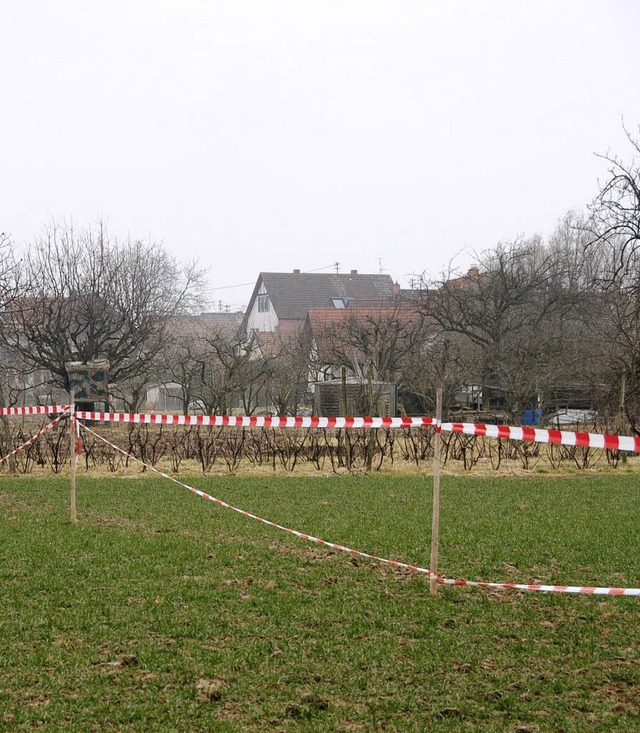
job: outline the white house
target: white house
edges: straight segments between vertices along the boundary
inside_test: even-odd
[[[377,301],[392,297],[398,291],[390,275],[376,274],[358,274],[357,270],[352,270],[349,274],[327,273],[303,273],[299,270],[295,270],[291,273],[260,273],[253,292],[244,318],[243,325],[246,333],[279,331],[284,333],[293,331],[303,323],[309,310],[316,308],[343,308],[351,301]]]

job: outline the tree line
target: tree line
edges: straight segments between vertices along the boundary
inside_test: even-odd
[[[592,407],[610,427],[639,429],[640,411],[640,137],[626,133],[631,149],[630,162],[616,155],[605,155],[610,175],[585,212],[567,212],[547,241],[538,236],[503,243],[477,256],[477,263],[464,278],[447,273],[437,282],[424,282],[419,308],[435,322],[435,336],[431,349],[433,374],[422,393],[432,392],[435,381],[445,385],[446,404],[454,405],[459,384],[482,385],[485,407],[499,407],[516,420],[525,408],[541,406],[548,412],[562,403]]]
[[[339,317],[316,323],[309,318],[294,334],[246,334],[236,319],[221,319],[208,327],[201,314],[206,273],[195,263],[183,265],[157,243],[112,238],[104,224],[78,230],[66,223],[53,223],[20,254],[8,234],[0,235],[0,346],[3,355],[0,379],[0,403],[18,405],[27,388],[44,402],[69,388],[68,363],[104,359],[110,364],[110,400],[118,399],[132,412],[143,406],[149,387],[175,384],[182,411],[196,408],[211,414],[267,410],[287,415],[308,406],[310,381],[339,378],[343,369],[363,386],[362,411],[376,411],[372,384],[397,384],[401,410],[431,413],[437,386],[444,386],[446,413],[465,407],[499,414],[516,423],[527,408],[539,408],[548,413],[563,403],[588,407],[617,428],[640,429],[640,135],[627,133],[630,156],[606,155],[609,176],[584,212],[567,212],[549,237],[518,237],[475,255],[474,266],[462,274],[451,269],[434,278],[423,275],[419,288],[402,292],[384,304],[351,303]]]

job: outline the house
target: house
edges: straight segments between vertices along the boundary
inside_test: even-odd
[[[174,316],[170,322],[170,328],[175,333],[187,333],[197,336],[204,336],[214,333],[225,333],[232,334],[237,332],[243,320],[245,314],[241,311],[231,312],[224,312],[205,312],[195,315],[188,315]]]
[[[314,382],[337,378],[343,365],[349,369],[350,374],[363,380],[372,369],[375,377],[393,381],[397,374],[399,363],[410,349],[423,342],[427,335],[428,323],[415,308],[411,301],[398,297],[383,300],[350,302],[345,309],[316,308],[309,310],[305,321],[304,335],[310,348],[311,364],[316,368]]]
[[[314,385],[317,414],[342,414],[338,410],[347,410],[349,414],[395,414],[397,388],[403,384],[408,362],[428,339],[432,324],[416,309],[414,301],[399,296],[380,300],[351,301],[344,309],[319,308],[309,310],[302,335],[309,347],[310,383]]]
[[[206,341],[219,337],[226,339],[231,350],[239,336],[244,313],[240,312],[206,312],[196,315],[182,315],[172,317],[169,322],[164,365],[158,377],[158,383],[147,388],[146,393],[146,409],[175,412],[187,410],[191,404],[201,410],[202,405],[201,397],[202,361],[215,363],[215,359]]]
[[[303,323],[309,310],[316,308],[344,309],[351,301],[378,301],[390,298],[397,292],[397,287],[389,275],[377,274],[360,274],[354,269],[349,274],[329,273],[303,273],[299,270],[295,270],[291,273],[276,273],[264,272],[259,275],[250,300],[243,323],[246,335],[256,332],[273,332],[290,333],[298,329]]]

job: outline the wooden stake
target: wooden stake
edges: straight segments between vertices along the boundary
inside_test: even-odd
[[[375,431],[371,429],[367,438],[366,455],[366,469],[369,473],[372,468],[373,455],[375,444]],[[371,365],[368,371],[368,414],[372,416],[378,413],[374,411],[373,398],[373,370]]]
[[[70,461],[71,477],[70,500],[71,521],[77,524],[76,499],[76,474],[78,457],[77,450],[76,421],[74,417],[75,407],[75,391],[71,387],[70,394]]]
[[[436,596],[437,592],[437,574],[438,558],[439,536],[439,509],[440,475],[441,430],[443,390],[440,386],[436,392],[436,430],[434,442],[433,494],[431,546],[430,562],[429,566],[430,572],[430,592],[432,596]]]
[[[625,414],[626,384],[626,369],[623,368],[621,376],[621,390],[619,416],[619,426],[618,431],[620,435],[626,435]],[[621,456],[622,464],[626,465],[628,461],[628,455],[626,451],[622,451]]]
[[[347,415],[347,388],[346,367],[343,366],[341,370],[342,392],[342,397],[340,409],[340,413],[343,417]]]

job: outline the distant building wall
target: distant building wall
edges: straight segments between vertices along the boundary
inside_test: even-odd
[[[317,414],[321,416],[388,416],[396,416],[396,385],[389,383],[374,382],[372,386],[374,409],[369,410],[369,384],[358,381],[347,381],[346,388],[346,410],[343,404],[343,387],[342,380],[333,380],[325,382],[318,382],[315,386],[315,409]]]
[[[247,332],[250,333],[254,331],[265,332],[272,332],[276,330],[278,326],[278,319],[264,284],[262,285],[247,318]]]

